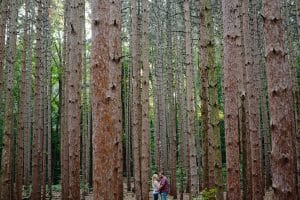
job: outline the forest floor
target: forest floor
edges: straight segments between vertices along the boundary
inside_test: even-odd
[[[127,190],[127,186],[124,182],[123,193],[124,191],[124,196],[123,200],[135,200],[135,196],[133,192],[128,192]],[[60,200],[61,198],[61,192],[59,190],[55,190],[52,192],[52,196],[51,200]],[[93,195],[91,192],[90,194],[86,196],[83,198],[81,199],[88,200],[93,200]],[[152,191],[150,191],[149,196],[149,200],[152,200],[153,198]],[[182,199],[187,200],[189,199],[189,195],[188,194],[184,194],[184,198]],[[173,197],[169,195],[168,198],[168,200],[173,200]],[[179,199],[179,193],[177,199]]]
[[[128,192],[127,190],[127,186],[124,182],[123,193],[124,191],[124,196],[123,200],[135,200],[135,196],[133,192]],[[52,196],[51,200],[60,200],[61,198],[61,194],[59,190],[54,190],[52,194]],[[264,200],[273,200],[273,193],[269,190],[265,193]],[[93,200],[93,193],[89,193],[88,195],[83,198],[82,196],[82,199],[87,200]],[[186,192],[183,196],[183,200],[189,200],[189,194],[187,193]],[[149,200],[152,200],[153,198],[152,191],[150,191],[149,196]],[[169,195],[168,198],[168,200],[172,200],[174,199],[173,197]],[[177,199],[180,199],[180,194],[178,194]],[[224,200],[226,199],[226,195],[224,192]],[[196,198],[199,199],[203,199],[201,198]],[[47,199],[49,199],[48,197]]]

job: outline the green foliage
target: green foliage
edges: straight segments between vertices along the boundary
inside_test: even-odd
[[[216,188],[212,188],[208,189],[206,187],[206,189],[202,191],[202,193],[197,197],[192,199],[195,200],[216,200],[217,198],[216,199],[217,190]]]
[[[217,190],[216,188],[212,188],[210,189],[205,189],[202,194],[203,196],[203,200],[215,200],[216,198]]]

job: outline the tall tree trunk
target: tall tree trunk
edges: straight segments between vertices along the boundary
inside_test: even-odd
[[[191,42],[191,32],[190,9],[190,2],[189,0],[185,0],[183,4],[184,8],[185,30],[185,42],[186,56],[185,61],[186,65],[187,81],[186,86],[187,84],[187,125],[187,129],[189,148],[189,163],[190,167],[191,187],[191,197],[195,197],[197,195],[198,191],[198,182],[196,154],[195,136],[194,125],[194,106],[193,77],[192,54],[191,49],[192,51]]]
[[[27,73],[28,55],[27,57],[28,52],[29,40],[29,34],[28,34],[30,26],[29,21],[29,15],[30,9],[29,0],[25,1],[25,12],[24,25],[23,48],[23,52],[21,75],[20,95],[19,110],[18,121],[17,150],[17,164],[16,173],[17,171],[16,180],[16,198],[17,200],[21,200],[22,198],[23,174],[24,150],[24,141],[26,129],[28,127],[26,123],[26,110],[27,110],[26,106],[30,106],[30,104],[25,104],[28,90],[26,89],[27,85],[26,86]]]
[[[31,197],[33,200],[37,200],[41,199],[41,182],[42,176],[41,178],[42,154],[42,145],[41,140],[43,132],[43,104],[42,106],[43,98],[43,94],[42,77],[43,73],[42,52],[42,33],[43,21],[42,23],[43,3],[40,1],[37,2],[38,9],[36,25],[36,44],[35,49],[36,59],[35,74],[34,101],[34,119],[33,128],[32,155],[32,188]]]
[[[205,57],[201,57],[208,71],[207,73],[208,77],[207,83],[208,91],[208,101],[209,105],[208,120],[209,132],[208,138],[209,143],[208,143],[211,154],[212,158],[209,159],[209,171],[209,188],[216,187],[218,192],[217,195],[217,199],[223,199],[223,193],[222,170],[221,145],[220,131],[219,124],[219,114],[218,101],[217,86],[216,69],[216,65],[214,61],[214,49],[213,26],[212,9],[211,0],[205,0],[201,6],[204,16],[204,33],[203,43],[202,47],[204,52]]]
[[[202,123],[201,121],[202,129],[202,185],[203,189],[207,188],[212,187],[212,184],[208,184],[214,179],[212,171],[213,167],[211,165],[209,170],[209,161],[208,157],[209,153],[209,148],[212,148],[212,146],[209,147],[208,134],[209,126],[208,122],[209,118],[208,103],[208,74],[207,49],[209,44],[207,32],[205,12],[207,8],[206,5],[206,1],[202,0],[200,3],[200,41],[199,39],[200,47],[201,65],[200,69],[201,75],[201,113]],[[212,159],[209,160],[212,161]]]
[[[256,7],[256,3],[252,0],[244,0],[244,9],[245,15],[248,19],[243,27],[244,41],[245,54],[246,64],[246,88],[248,108],[248,120],[250,141],[251,157],[251,166],[251,173],[252,199],[263,199],[263,188],[262,169],[261,146],[260,125],[259,102],[259,95],[256,94],[259,90],[258,82],[259,74],[259,70],[258,55],[257,51],[258,47],[257,26]]]
[[[227,172],[227,191],[228,189],[227,198],[230,199],[241,199],[240,185],[239,164],[239,146],[238,123],[238,99],[237,101],[238,86],[237,82],[238,78],[238,70],[242,65],[240,42],[240,23],[238,15],[239,9],[238,1],[236,0],[230,2],[226,0],[222,0],[223,22],[223,34],[224,50],[223,54],[224,58],[223,63],[223,69],[224,81],[223,85],[224,91],[224,97],[225,105],[224,103],[225,115],[226,150]]]
[[[208,54],[207,50],[208,50],[209,41],[206,21],[207,19],[207,6],[206,1],[200,1],[200,41],[199,39],[200,47],[201,65],[200,69],[201,75],[201,111],[202,123],[201,121],[202,129],[202,186],[203,189],[207,188],[211,188],[214,184],[212,182],[214,178],[213,169],[213,159],[208,159],[208,155],[213,152],[211,152],[212,146],[211,136],[212,135],[208,136],[208,129],[209,131],[208,122],[209,118],[208,117],[208,78],[208,63],[207,58]],[[209,139],[207,139],[210,138],[210,142]],[[210,153],[209,151],[210,148]]]
[[[132,107],[133,111],[133,117],[132,121],[133,125],[132,130],[133,144],[134,176],[135,184],[134,189],[137,200],[141,199],[142,195],[141,181],[140,151],[141,129],[141,98],[140,93],[141,95],[140,73],[140,69],[139,52],[138,52],[140,44],[138,36],[138,27],[137,4],[137,0],[131,0],[131,9],[132,25],[131,29],[132,33],[131,37],[132,45],[131,44],[133,74],[132,79],[132,84],[133,90],[132,94],[133,98],[133,103]]]
[[[148,181],[150,173],[150,153],[149,148],[150,138],[149,109],[149,74],[150,70],[148,60],[148,0],[142,0],[142,42],[141,40],[142,52],[141,59],[143,63],[142,69],[143,73],[141,78],[142,84],[141,100],[142,106],[142,125],[141,130],[142,128],[141,147],[141,171],[142,195],[142,199],[149,199],[149,186]]]
[[[120,176],[120,171],[122,174],[121,157],[122,138],[121,101],[121,73],[120,69],[121,49],[121,1],[112,1],[114,2],[102,1],[92,1],[92,29],[93,33],[92,40],[92,66],[91,71],[92,85],[93,142],[93,155],[94,161],[93,165],[94,195],[94,199],[109,199],[122,200],[122,195],[118,184],[122,182],[122,176]]]
[[[3,81],[3,74],[5,55],[5,41],[7,17],[8,17],[8,7],[9,1],[7,0],[2,0],[0,4],[1,5],[0,16],[0,100],[2,100],[2,91],[4,82]]]
[[[13,96],[14,76],[14,69],[16,54],[17,27],[18,9],[18,4],[16,0],[10,0],[8,22],[9,20],[8,29],[8,49],[6,59],[6,73],[5,96],[5,107],[4,116],[3,139],[3,144],[1,164],[1,196],[0,200],[9,200],[13,198],[13,165],[12,167],[14,157],[13,153],[14,143],[14,132],[13,134],[14,126],[14,100]]]
[[[83,47],[83,73],[82,92],[83,90],[82,99],[82,157],[81,162],[82,166],[81,166],[83,181],[84,186],[82,195],[84,199],[86,194],[87,195],[89,191],[88,187],[88,173],[89,153],[89,148],[88,125],[88,115],[89,111],[88,106],[88,95],[87,90],[88,86],[87,79],[87,51],[86,47],[87,43],[86,38],[85,13],[84,16],[81,20],[82,26],[84,30],[83,37],[83,42],[84,40]],[[85,12],[85,4],[83,1],[84,5],[82,7],[84,14]]]
[[[69,78],[68,74],[69,68],[68,70],[69,61],[68,57],[69,53],[69,44],[70,40],[69,37],[70,31],[70,27],[68,26],[70,18],[70,0],[65,0],[64,5],[64,33],[63,56],[63,61],[61,79],[62,79],[61,84],[62,89],[61,106],[61,115],[60,119],[61,129],[61,165],[62,199],[67,200],[69,197],[69,143],[69,139],[67,131],[68,123],[67,117],[67,113],[68,105],[67,107],[68,97],[68,86],[67,88]]]
[[[46,101],[47,109],[46,113],[47,113],[46,117],[47,125],[47,145],[47,155],[46,153],[47,159],[47,175],[48,193],[50,198],[52,198],[52,116],[51,102],[52,90],[52,80],[51,59],[51,36],[50,38],[51,33],[51,29],[50,25],[49,14],[48,16],[49,11],[48,11],[45,23],[46,23],[46,64],[47,68],[46,75],[46,84],[47,88],[46,95]],[[46,4],[47,10],[51,9],[50,8],[50,1],[47,1],[47,6]]]
[[[292,105],[292,90],[289,78],[289,73],[288,64],[285,58],[286,54],[284,50],[283,25],[280,9],[281,2],[278,0],[271,2],[265,0],[263,1],[265,21],[264,22],[264,31],[266,55],[266,60],[268,84],[268,90],[270,109],[270,123],[272,139],[271,167],[272,169],[272,186],[274,193],[273,200],[286,199],[297,199],[297,187],[295,170],[296,162],[293,147],[293,140],[295,132],[294,126],[295,124]]]
[[[168,31],[167,34],[167,63],[168,69],[167,67],[168,72],[167,77],[168,85],[167,83],[168,93],[167,101],[169,110],[168,115],[168,123],[170,150],[170,185],[170,195],[172,195],[174,199],[177,199],[176,175],[177,158],[176,151],[177,153],[176,136],[176,115],[175,111],[174,90],[174,81],[173,64],[172,60],[173,56],[172,53],[173,49],[172,44],[172,36],[171,32],[172,28],[172,20],[171,16],[172,14],[172,10],[171,1],[167,0],[166,5],[167,10],[167,14],[166,19],[167,17],[166,27]]]
[[[34,12],[32,8],[32,4],[33,4],[31,0],[29,0],[28,4],[29,9],[30,7],[31,17],[27,19],[29,20],[28,33],[30,37],[28,37],[28,51],[27,55],[28,57],[26,61],[26,82],[25,105],[26,110],[25,111],[25,117],[24,115],[25,121],[24,142],[24,177],[25,193],[27,197],[29,195],[30,179],[30,175],[31,152],[31,142],[32,134],[31,136],[32,128],[32,61],[33,57],[32,52],[33,51],[32,47],[33,39],[32,40],[33,34],[32,28],[33,24],[32,20],[34,17]]]
[[[82,0],[70,0],[70,21],[68,25],[70,29],[70,36],[69,34],[70,43],[68,59],[68,67],[69,73],[68,86],[67,84],[68,89],[67,120],[68,120],[67,133],[69,137],[69,199],[80,199],[80,115],[81,81],[81,77],[83,50],[83,24],[81,21],[84,16],[84,9],[82,8],[84,5]]]

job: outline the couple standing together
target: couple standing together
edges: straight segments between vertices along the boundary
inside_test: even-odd
[[[153,192],[154,200],[158,200],[159,196],[160,193],[161,195],[161,200],[167,200],[167,196],[169,191],[169,182],[166,176],[161,172],[160,171],[159,175],[155,174],[152,177],[152,182]]]

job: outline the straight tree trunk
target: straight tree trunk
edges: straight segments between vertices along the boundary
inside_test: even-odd
[[[4,82],[3,81],[3,74],[5,55],[5,44],[6,26],[8,14],[8,7],[9,1],[7,0],[2,0],[0,4],[1,5],[0,16],[0,100],[2,100],[2,91]]]
[[[84,186],[83,190],[83,194],[82,195],[84,199],[86,194],[87,195],[89,191],[88,187],[88,173],[89,153],[89,148],[88,142],[89,144],[88,129],[88,96],[87,89],[88,85],[87,80],[87,51],[86,47],[87,43],[86,38],[85,13],[84,16],[82,20],[81,21],[84,33],[83,34],[83,42],[84,40],[83,47],[83,73],[82,92],[83,90],[82,99],[82,160],[81,162],[82,166],[81,166],[83,181]],[[85,2],[82,7],[84,10],[83,12],[85,12]]]
[[[187,84],[187,131],[189,147],[189,162],[191,182],[191,192],[190,197],[194,197],[197,195],[198,191],[198,180],[197,169],[196,152],[194,124],[194,106],[193,77],[192,54],[191,49],[192,51],[191,42],[191,32],[190,9],[190,2],[189,0],[185,0],[183,3],[184,8],[185,30],[185,43],[186,56],[185,61],[186,65],[187,81],[186,86]]]
[[[84,9],[81,9],[84,5],[82,0],[70,0],[70,21],[68,25],[70,29],[70,36],[69,34],[70,43],[68,59],[69,59],[68,63],[69,77],[67,86],[68,88],[68,92],[67,117],[68,123],[67,133],[69,137],[69,199],[80,199],[80,117],[81,79],[81,75],[83,58],[83,24],[81,21],[84,16]]]
[[[224,47],[223,58],[224,56],[223,65],[223,71],[224,81],[223,85],[224,91],[224,99],[225,121],[225,130],[226,150],[227,172],[227,199],[240,199],[241,197],[240,185],[239,164],[239,146],[238,123],[238,101],[237,97],[238,93],[238,71],[242,64],[240,42],[240,38],[241,32],[239,28],[240,27],[240,23],[238,15],[239,9],[238,1],[236,0],[232,1],[222,0],[223,22],[223,37]]]
[[[26,123],[26,110],[27,110],[26,106],[30,106],[30,104],[25,104],[28,90],[26,90],[27,84],[26,86],[27,73],[28,55],[27,57],[29,42],[29,35],[28,33],[30,24],[29,23],[29,15],[30,9],[29,0],[25,1],[25,12],[24,25],[23,48],[23,52],[21,75],[20,95],[19,110],[18,121],[17,150],[17,167],[16,172],[17,170],[16,181],[16,198],[17,200],[21,200],[22,198],[23,175],[24,149],[24,141],[26,129],[28,127]]]
[[[251,166],[251,173],[252,199],[263,199],[263,186],[262,169],[261,146],[260,125],[259,102],[259,95],[256,94],[259,90],[258,82],[259,74],[259,66],[257,52],[258,47],[257,26],[256,7],[256,3],[252,0],[244,0],[245,5],[244,6],[246,16],[250,20],[246,20],[250,23],[244,25],[244,44],[245,52],[249,52],[249,54],[245,53],[246,58],[249,58],[246,62],[246,88],[248,108],[248,120],[250,141],[251,157]]]
[[[295,168],[296,164],[295,156],[293,148],[293,141],[295,134],[294,124],[295,125],[292,102],[292,87],[289,80],[289,73],[288,64],[286,61],[286,54],[284,50],[283,20],[282,19],[280,9],[281,2],[278,0],[271,2],[264,0],[263,2],[264,18],[264,35],[266,55],[266,60],[268,84],[268,90],[270,109],[270,122],[272,141],[271,165],[272,171],[272,186],[274,193],[273,200],[286,199],[297,199],[297,188]]]
[[[222,169],[221,144],[221,140],[219,124],[219,116],[218,99],[217,86],[216,69],[216,65],[214,59],[214,47],[215,47],[213,35],[213,26],[212,9],[211,0],[204,0],[204,7],[205,39],[203,48],[206,56],[201,59],[206,60],[206,64],[208,69],[208,92],[209,114],[209,121],[208,119],[209,126],[208,137],[209,137],[211,153],[212,158],[210,158],[212,164],[209,165],[209,188],[213,187],[217,188],[217,199],[223,199],[223,192]]]
[[[61,109],[61,118],[60,116],[61,124],[61,166],[62,198],[63,200],[67,200],[69,197],[69,188],[68,190],[69,182],[69,139],[67,131],[67,121],[68,123],[67,116],[67,111],[68,89],[68,66],[69,61],[68,57],[69,51],[69,44],[70,38],[69,40],[70,29],[68,25],[69,24],[70,12],[70,0],[65,0],[64,5],[64,35],[63,54],[62,58],[63,56],[62,76],[61,74],[62,79],[61,84],[62,82],[62,86]]]
[[[8,27],[8,49],[6,59],[6,82],[4,92],[5,90],[5,107],[4,116],[3,139],[3,144],[1,164],[1,173],[2,171],[1,180],[1,200],[9,200],[13,199],[13,163],[14,154],[13,156],[14,140],[14,132],[13,134],[14,126],[14,115],[13,111],[14,103],[13,93],[14,79],[14,67],[16,60],[16,48],[17,30],[18,8],[18,2],[15,0],[10,1],[8,18],[9,22]]]
[[[205,10],[206,12],[206,2],[203,0],[200,3],[200,41],[199,39],[200,47],[200,52],[201,62],[200,66],[201,78],[201,111],[202,123],[201,121],[202,129],[202,185],[203,189],[207,188],[212,187],[212,184],[208,184],[214,179],[212,171],[213,166],[210,166],[210,172],[209,169],[209,161],[208,157],[209,153],[209,148],[211,148],[212,143],[209,147],[208,134],[209,127],[208,120],[209,122],[208,97],[208,74],[207,49],[209,44],[207,32]],[[209,160],[212,161],[212,159]]]
[[[142,128],[141,147],[141,177],[142,199],[149,199],[149,186],[148,181],[150,173],[150,153],[149,149],[150,139],[149,106],[149,74],[150,70],[148,60],[148,0],[142,0],[142,42],[141,40],[142,52],[141,59],[143,63],[143,68],[142,66],[143,73],[141,78],[142,84],[141,100],[142,106],[142,125],[141,130]]]
[[[46,64],[47,68],[46,75],[47,76],[46,81],[47,89],[46,94],[47,116],[46,114],[47,128],[47,145],[47,155],[46,153],[47,159],[47,175],[48,193],[50,198],[52,198],[52,142],[52,122],[51,117],[52,111],[51,106],[52,86],[52,80],[51,59],[51,39],[50,34],[51,36],[50,30],[51,30],[49,18],[48,14],[45,22],[46,24],[46,53]],[[50,1],[48,0],[46,6],[48,11],[50,8]]]
[[[92,62],[91,73],[92,87],[93,141],[93,171],[94,199],[104,200],[108,199],[113,200],[122,200],[122,194],[119,187],[119,183],[123,183],[121,173],[122,173],[121,158],[122,136],[121,91],[121,72],[120,68],[121,50],[121,1],[94,1],[92,3]]]
[[[131,38],[132,43],[131,47],[133,72],[132,81],[133,93],[132,91],[133,101],[132,107],[133,111],[132,121],[133,125],[132,129],[133,145],[133,150],[134,172],[134,190],[137,200],[139,200],[142,198],[141,177],[141,173],[140,158],[141,154],[140,150],[141,142],[140,144],[141,138],[141,108],[141,90],[140,79],[141,81],[140,72],[141,68],[139,58],[140,58],[138,50],[140,45],[138,33],[138,25],[137,4],[137,0],[131,0],[131,16],[132,20],[131,25],[131,29],[132,33]]]
[[[36,42],[35,51],[36,57],[35,74],[34,101],[33,131],[32,152],[32,188],[31,197],[33,200],[37,200],[41,199],[41,182],[42,176],[41,178],[42,162],[42,145],[41,141],[43,132],[43,104],[42,106],[43,98],[43,94],[42,77],[43,73],[42,52],[42,29],[43,25],[42,23],[43,3],[40,1],[37,2],[38,11],[36,21]]]
[[[30,175],[31,152],[31,144],[32,120],[32,61],[33,57],[32,52],[32,45],[33,41],[32,39],[33,35],[32,28],[32,20],[34,16],[34,13],[32,7],[32,2],[33,1],[29,0],[28,4],[29,3],[28,7],[30,8],[31,16],[32,17],[28,18],[29,22],[28,30],[27,30],[30,37],[28,37],[28,51],[27,55],[28,57],[26,61],[26,84],[25,82],[26,87],[25,108],[26,108],[25,113],[25,121],[24,142],[24,177],[25,193],[27,197],[29,194],[30,179]]]

